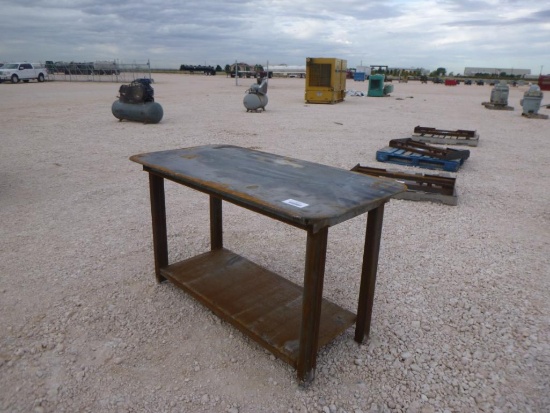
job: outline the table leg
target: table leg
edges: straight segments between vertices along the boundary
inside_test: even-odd
[[[361,344],[370,332],[370,328],[374,297],[380,244],[381,239],[384,209],[384,203],[373,210],[369,211],[368,215],[362,269],[359,299],[358,305],[355,335],[355,341]]]
[[[216,196],[210,195],[210,224],[211,246],[211,250],[222,249],[223,247],[222,215],[222,199]]]
[[[164,179],[149,172],[150,195],[153,236],[153,243],[155,263],[155,273],[157,282],[165,281],[165,278],[160,274],[160,269],[168,265],[168,252],[167,239],[166,216],[165,202]]]
[[[301,325],[299,355],[297,364],[298,378],[302,384],[306,384],[312,381],[315,376],[316,361],[321,313],[322,296],[326,256],[328,232],[328,228],[325,228],[315,233],[308,231],[307,235],[306,256],[304,280],[302,318]]]

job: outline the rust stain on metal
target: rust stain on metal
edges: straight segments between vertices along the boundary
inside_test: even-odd
[[[252,262],[229,250],[224,248],[212,251],[163,267],[162,274],[177,286],[188,293],[217,314],[283,360],[296,368],[298,362],[303,300],[303,287],[293,283],[277,274]],[[316,351],[342,333],[356,321],[356,315],[325,299],[322,299],[321,326],[318,343],[313,349]],[[276,290],[277,300],[272,298]]]

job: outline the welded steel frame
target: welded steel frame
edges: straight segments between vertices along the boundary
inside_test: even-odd
[[[328,227],[314,233],[311,229],[307,231],[304,278],[302,320],[302,332],[300,336],[299,353],[297,364],[297,374],[299,382],[304,385],[312,382],[315,376],[321,314],[321,307],[327,247]],[[383,220],[384,202],[376,208],[368,212],[357,314],[355,333],[354,338],[356,342],[363,343],[370,333]],[[168,265],[168,253],[167,230],[164,183],[164,177],[157,173],[144,168],[149,174],[150,196],[155,267],[155,276],[158,283],[166,281],[161,270]],[[210,224],[211,250],[223,249],[222,199],[210,194]]]
[[[307,227],[307,240],[306,244],[301,331],[299,342],[299,353],[296,365],[298,380],[301,385],[307,385],[313,381],[315,374],[319,344],[319,331],[321,316],[321,307],[327,247],[328,227],[315,231]],[[382,229],[385,200],[368,212],[366,232],[363,253],[363,258],[354,340],[359,343],[363,343],[370,333]],[[155,273],[156,281],[160,283],[167,280],[163,273],[168,265],[168,250],[165,193],[164,188],[164,178],[181,184],[165,174],[150,169],[144,166],[144,171],[148,172],[149,179]],[[223,237],[222,198],[209,193],[211,251],[223,250]],[[259,210],[247,208],[276,219],[278,218]],[[239,329],[246,334],[246,329]],[[252,337],[262,345],[261,341]]]

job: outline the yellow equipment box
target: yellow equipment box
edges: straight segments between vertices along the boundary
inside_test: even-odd
[[[306,58],[306,80],[305,101],[309,103],[328,103],[333,104],[343,101],[345,97],[347,66],[347,61],[342,59],[330,58]]]

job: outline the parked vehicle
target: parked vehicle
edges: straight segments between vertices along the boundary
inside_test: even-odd
[[[550,90],[550,75],[540,75],[538,80],[538,84],[541,90],[548,91]]]
[[[8,63],[3,65],[0,69],[0,81],[10,81],[13,83],[17,83],[21,80],[28,83],[31,80],[36,80],[39,82],[44,82],[48,74],[47,69],[38,65],[25,62],[19,63]]]
[[[216,75],[216,71],[214,67],[212,66],[192,65],[188,65],[182,64],[180,67],[180,71],[186,71],[190,73],[190,74],[194,74],[195,72],[199,72],[204,74],[207,75]]]

